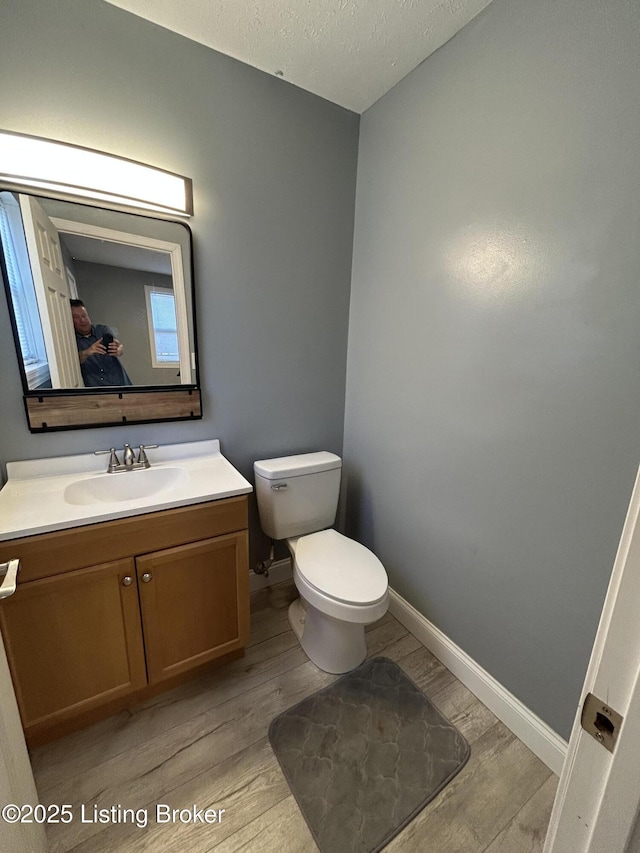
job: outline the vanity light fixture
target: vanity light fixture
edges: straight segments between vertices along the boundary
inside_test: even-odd
[[[29,190],[33,188],[53,192],[59,196],[74,198],[81,197],[84,201],[155,212],[160,214],[189,216],[193,214],[192,179],[134,161],[71,144],[0,130],[0,180],[7,189]]]

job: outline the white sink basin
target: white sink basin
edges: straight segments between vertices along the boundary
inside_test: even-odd
[[[90,453],[6,463],[7,481],[0,491],[0,542],[6,540],[201,503],[249,494],[253,487],[220,452],[220,444],[216,438],[203,441],[166,445],[150,450],[151,468],[107,474],[104,459]]]
[[[76,481],[68,485],[64,491],[64,500],[71,505],[89,505],[99,503],[108,503],[128,501],[151,497],[160,493],[168,492],[175,488],[185,486],[189,479],[189,474],[183,467],[170,467],[152,468],[96,476]]]

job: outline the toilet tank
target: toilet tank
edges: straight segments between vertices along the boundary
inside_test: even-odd
[[[337,455],[325,451],[258,461],[254,463],[257,502],[262,530],[271,538],[277,540],[303,535],[331,527],[334,523],[338,502],[342,461]]]

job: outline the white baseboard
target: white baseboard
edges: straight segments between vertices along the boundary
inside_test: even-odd
[[[257,574],[252,570],[249,571],[250,581],[250,593],[292,578],[292,565],[290,557],[274,562],[269,569],[269,576],[267,577],[263,574]]]
[[[568,746],[564,740],[442,632],[396,592],[390,588],[390,613],[435,656],[533,752],[556,774],[560,774]]]

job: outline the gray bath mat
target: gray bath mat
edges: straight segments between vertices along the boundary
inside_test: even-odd
[[[466,740],[442,715],[394,662],[378,656],[275,718],[269,727],[269,739],[294,796],[322,853],[373,853],[380,850],[438,794],[466,763],[470,750]]]

